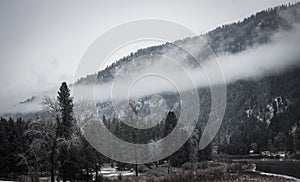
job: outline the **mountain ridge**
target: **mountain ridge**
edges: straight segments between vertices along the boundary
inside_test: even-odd
[[[225,115],[223,119],[222,125],[217,135],[214,139],[213,144],[219,146],[219,152],[230,154],[247,154],[251,149],[256,153],[264,151],[296,151],[300,150],[300,114],[300,94],[300,75],[299,77],[300,65],[289,68],[282,72],[255,79],[240,80],[227,84],[227,102]],[[300,2],[289,6],[284,5],[262,11],[245,19],[241,22],[224,25],[213,30],[204,35],[207,43],[217,56],[221,54],[235,54],[241,52],[257,45],[267,44],[275,33],[281,31],[287,31],[292,29],[293,25],[300,22]],[[162,45],[141,49],[136,52],[124,57],[110,66],[94,75],[89,75],[87,79],[81,79],[76,84],[87,84],[92,83],[101,84],[112,81],[117,68],[132,61],[136,57],[149,54],[163,54],[163,50],[173,46],[173,43],[167,43]],[[198,121],[201,128],[204,128],[209,115],[211,105],[209,88],[198,88],[201,108]],[[112,109],[109,105],[104,105],[98,104],[98,112],[112,113]],[[200,36],[175,41],[176,44],[183,44],[194,40],[200,38]],[[175,97],[169,95],[167,101],[176,105]],[[115,114],[111,114],[108,118],[113,120]],[[174,110],[170,105],[169,109]],[[180,106],[176,109],[180,110]]]
[[[173,43],[168,42],[160,45],[139,49],[135,53],[131,52],[129,55],[118,60],[97,73],[88,75],[77,80],[74,84],[84,84],[95,83],[100,84],[111,81],[114,77],[115,69],[131,61],[135,58],[143,55],[156,54],[163,54],[164,49],[171,47],[174,43],[180,45],[193,40],[193,39],[204,38],[208,45],[215,54],[229,53],[234,54],[243,51],[256,44],[263,44],[267,43],[275,32],[281,30],[287,30],[291,29],[293,24],[300,22],[300,2],[294,3],[296,4],[283,5],[261,11],[246,18],[242,21],[235,22],[230,24],[226,24],[218,27],[210,31],[205,34],[193,37],[188,37],[182,40],[178,40]]]

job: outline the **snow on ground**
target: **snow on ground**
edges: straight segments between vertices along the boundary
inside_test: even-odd
[[[134,171],[127,170],[125,171],[118,171],[117,169],[110,167],[103,167],[102,169],[101,167],[100,175],[101,173],[103,177],[112,177],[117,176],[121,174],[123,176],[127,176],[136,174],[134,172]]]

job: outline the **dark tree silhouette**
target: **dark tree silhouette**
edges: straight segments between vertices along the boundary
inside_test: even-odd
[[[59,103],[61,112],[61,118],[60,135],[65,138],[68,139],[70,139],[71,135],[73,132],[74,127],[73,108],[73,102],[71,97],[70,96],[70,90],[67,85],[64,81],[61,85],[60,90],[59,88],[57,99]]]

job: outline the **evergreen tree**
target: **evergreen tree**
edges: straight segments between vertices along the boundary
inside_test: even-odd
[[[174,128],[176,127],[177,123],[177,118],[174,112],[170,111],[169,111],[166,118],[163,132],[163,136],[165,137],[170,133],[171,133]],[[172,161],[174,157],[172,155],[166,158],[166,159],[168,162],[168,173],[169,173],[171,168],[171,164],[175,162],[172,162]],[[163,146],[163,150],[165,150],[167,146]]]
[[[165,137],[176,127],[177,123],[177,118],[174,112],[173,111],[169,111],[166,118],[164,127],[163,136]]]
[[[173,154],[172,154],[170,162],[171,162],[171,166],[176,167],[180,167],[185,163],[190,161],[191,145],[190,141],[188,140],[180,149]],[[183,136],[187,137],[187,133],[183,128],[179,131],[182,132],[182,136]]]
[[[73,108],[73,101],[71,97],[70,96],[70,90],[67,85],[66,82],[63,82],[58,92],[57,100],[58,100],[61,112],[61,118],[60,133],[61,137],[63,137],[66,139],[70,139],[71,136],[73,132],[74,128]]]
[[[2,118],[0,120],[0,162],[0,176],[5,177],[12,177],[11,175],[15,174],[20,173],[26,172],[26,166],[22,164],[19,163],[21,159],[19,155],[19,153],[24,152],[28,146],[26,146],[27,142],[26,144],[27,137],[24,136],[24,132],[27,126],[20,118],[16,123],[11,117],[9,120]]]
[[[59,169],[60,174],[65,182],[68,179],[74,179],[75,175],[74,171],[80,171],[78,161],[79,163],[79,156],[77,155],[78,151],[77,140],[80,140],[80,136],[78,128],[76,128],[74,124],[73,109],[73,101],[70,95],[70,90],[68,87],[66,82],[63,82],[58,92],[57,100],[60,108],[61,116],[61,120],[59,128],[59,132],[58,135],[63,141],[59,147],[59,151],[58,160],[60,164]]]

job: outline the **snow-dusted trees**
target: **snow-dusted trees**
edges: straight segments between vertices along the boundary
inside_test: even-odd
[[[40,171],[45,171],[49,168],[52,168],[53,164],[52,164],[50,159],[52,154],[53,140],[55,133],[54,129],[51,124],[42,120],[40,116],[37,119],[29,123],[28,129],[25,132],[25,136],[29,139],[30,143],[26,150],[18,155],[22,158],[19,164],[26,165],[27,167],[28,172],[32,179],[32,181],[38,181],[38,176]]]
[[[30,122],[28,128],[25,133],[30,142],[26,151],[20,154],[22,158],[20,164],[25,164],[27,167],[30,174],[37,176],[42,171],[49,171],[51,176],[51,181],[55,182],[55,176],[59,177],[62,176],[64,182],[68,179],[75,179],[75,174],[80,172],[82,168],[80,157],[81,150],[84,150],[81,135],[75,124],[75,121],[73,115],[73,106],[72,99],[70,96],[70,91],[66,83],[62,83],[58,95],[57,100],[54,98],[45,97],[42,103],[43,107],[43,111],[39,113],[36,119]]]
[[[56,173],[61,167],[65,162],[63,151],[68,150],[72,144],[78,142],[78,137],[68,139],[64,138],[61,130],[62,126],[61,117],[61,108],[58,102],[53,98],[45,97],[42,102],[43,107],[43,111],[39,114],[35,120],[30,122],[28,128],[25,133],[30,142],[29,146],[25,152],[20,154],[22,158],[21,163],[26,164],[30,174],[34,175],[38,175],[40,171],[50,171],[51,178],[51,182],[54,182]]]
[[[58,145],[59,139],[60,119],[60,107],[58,103],[55,99],[51,99],[50,97],[45,97],[43,101],[44,111],[49,113],[52,121],[54,121],[51,128],[49,128],[49,131],[51,131],[51,135],[49,158],[50,170],[51,178],[51,182],[54,182],[55,180],[55,172],[57,169],[57,159],[58,149],[59,143]]]

